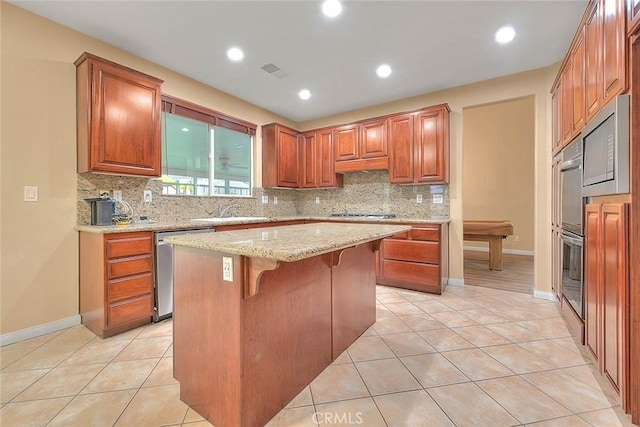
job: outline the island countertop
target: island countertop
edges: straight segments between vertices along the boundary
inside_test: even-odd
[[[391,236],[411,229],[411,226],[399,225],[367,224],[312,223],[311,224],[293,225],[232,231],[206,233],[169,237],[165,241],[174,245],[279,261],[292,262],[335,251]]]

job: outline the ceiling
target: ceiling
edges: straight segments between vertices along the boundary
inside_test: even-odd
[[[297,122],[304,121],[430,92],[551,65],[563,58],[586,6],[587,0],[419,1],[344,1],[342,14],[332,20],[323,15],[319,1],[34,1],[16,0],[16,5],[190,77]],[[506,46],[494,42],[494,32],[506,23],[511,25],[518,31],[515,40]],[[241,47],[245,54],[244,60],[236,63],[227,59],[226,52],[232,46]],[[390,77],[380,80],[374,70],[382,63],[390,64],[393,71]],[[277,77],[262,70],[262,66],[273,63],[286,73],[285,77]],[[309,100],[301,100],[297,94],[304,87],[313,93]]]

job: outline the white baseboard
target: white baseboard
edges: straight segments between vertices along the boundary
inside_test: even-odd
[[[80,314],[48,323],[6,334],[0,335],[0,346],[11,344],[46,334],[81,324],[81,317]]]
[[[534,256],[534,251],[519,250],[513,249],[507,249],[503,248],[503,253],[508,254],[521,255]],[[488,252],[490,248],[486,247],[468,246],[464,246],[463,248],[464,250],[484,252]]]
[[[448,279],[448,283],[449,285],[458,286],[464,286],[464,279],[460,279],[450,278]]]
[[[556,302],[558,302],[555,292],[544,291],[534,290],[534,294],[533,294],[535,298],[544,299]]]

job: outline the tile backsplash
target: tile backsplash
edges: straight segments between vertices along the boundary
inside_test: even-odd
[[[397,185],[389,183],[387,171],[376,171],[345,174],[343,189],[296,190],[253,188],[253,197],[220,197],[174,196],[162,195],[162,183],[157,179],[152,178],[109,175],[86,173],[77,175],[78,224],[90,224],[90,205],[83,199],[99,197],[99,190],[122,190],[124,200],[133,207],[135,217],[144,216],[157,221],[180,221],[194,218],[218,216],[219,207],[234,204],[240,205],[230,209],[225,216],[282,216],[309,215],[320,216],[344,212],[394,213],[399,217],[422,218],[449,217],[449,190],[448,185],[433,186],[429,185]],[[442,204],[432,204],[432,193],[442,192]],[[143,198],[143,190],[150,190],[152,194],[152,203],[144,203]],[[268,195],[269,204],[262,204],[262,195]],[[423,203],[416,203],[417,195],[422,195]],[[273,204],[274,196],[278,198],[278,204]]]

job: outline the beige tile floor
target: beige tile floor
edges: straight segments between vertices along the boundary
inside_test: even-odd
[[[528,295],[486,288],[450,286],[442,296],[378,286],[378,321],[270,422],[270,426],[304,426],[347,425],[408,427],[413,426],[631,426],[629,418],[622,413],[615,395],[597,373],[583,348],[572,340],[555,303],[534,298]],[[207,426],[211,425],[179,400],[179,385],[172,377],[172,324],[170,320],[102,340],[83,327],[79,326],[3,347],[0,360],[0,423],[3,427],[24,426]]]

